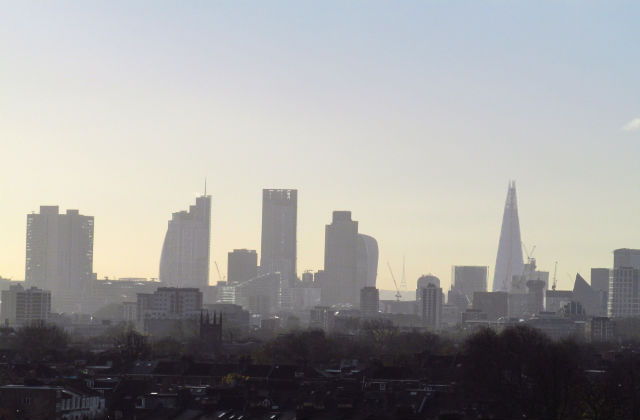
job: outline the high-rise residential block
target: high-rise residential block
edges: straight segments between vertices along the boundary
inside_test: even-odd
[[[190,206],[189,210],[173,213],[172,218],[169,222],[163,245],[160,263],[159,275],[160,281],[170,286],[183,287],[193,287],[203,289],[209,285],[210,251],[211,201],[211,195],[205,195],[196,198],[196,204]]]
[[[93,276],[93,258],[94,220],[93,216],[80,215],[78,210],[67,210],[65,214],[59,214],[59,206],[40,206],[40,213],[34,213],[27,215],[26,260],[25,271],[25,279],[27,286],[33,286],[52,291],[54,302],[68,296],[70,301],[79,301],[86,291]],[[67,310],[67,307],[60,307],[59,310]]]
[[[297,257],[297,189],[264,189],[262,207],[262,225],[260,271],[262,274],[279,273],[285,286],[292,286],[297,279],[297,271],[296,267]]]
[[[420,304],[420,311],[423,322],[426,327],[433,330],[437,330],[441,328],[443,300],[443,293],[441,287],[435,287],[432,283],[429,286],[421,290],[422,298]]]

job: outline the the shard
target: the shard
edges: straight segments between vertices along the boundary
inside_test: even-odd
[[[503,291],[510,292],[512,288],[513,275],[521,276],[524,270],[520,231],[518,214],[515,181],[510,181],[505,206],[494,274],[493,291]]]

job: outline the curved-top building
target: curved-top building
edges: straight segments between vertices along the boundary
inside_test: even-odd
[[[193,287],[202,288],[209,285],[210,241],[211,195],[196,197],[196,204],[190,206],[189,210],[173,213],[172,218],[169,222],[162,250],[159,273],[159,279],[167,285],[179,287]]]
[[[368,235],[362,234],[358,234],[357,255],[357,270],[358,284],[360,288],[369,287],[376,287],[376,283],[378,264],[378,245],[376,239]]]

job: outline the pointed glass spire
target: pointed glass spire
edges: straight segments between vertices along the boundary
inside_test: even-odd
[[[515,181],[510,181],[505,206],[494,274],[493,291],[504,291],[509,292],[512,288],[512,277],[515,275],[522,275],[524,267],[517,204]]]

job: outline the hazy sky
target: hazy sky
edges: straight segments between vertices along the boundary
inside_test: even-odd
[[[378,287],[393,287],[385,264],[389,260],[399,278],[404,254],[409,289],[421,273],[433,272],[448,289],[452,264],[488,265],[492,276],[508,179],[517,180],[522,238],[528,247],[535,245],[539,267],[552,271],[557,259],[559,287],[572,287],[576,270],[587,276],[591,266],[611,266],[613,248],[640,247],[640,22],[640,4],[633,2],[503,2],[357,2],[209,2],[44,2],[0,2],[0,276],[24,279],[26,214],[44,204],[76,209],[95,218],[94,270],[100,275],[157,277],[162,242],[171,213],[188,207],[202,191],[205,176],[212,199],[212,280],[217,280],[213,259],[226,271],[226,253],[235,248],[260,249],[261,188],[298,188],[299,270],[323,268],[324,227],[334,210],[351,210],[362,232],[376,237],[380,248]]]

